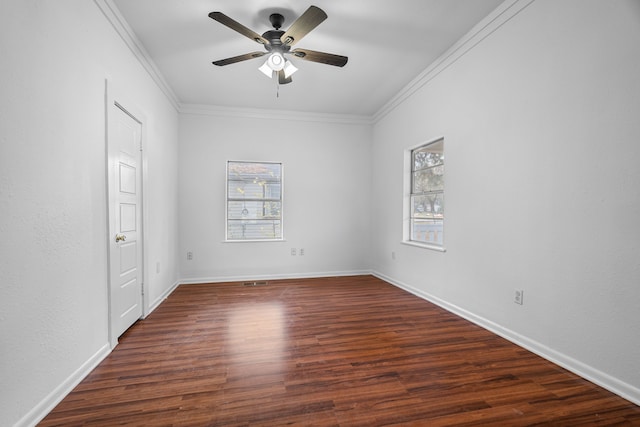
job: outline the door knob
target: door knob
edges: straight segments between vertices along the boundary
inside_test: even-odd
[[[123,234],[117,234],[115,238],[116,243],[117,242],[124,241],[126,240],[126,236]]]

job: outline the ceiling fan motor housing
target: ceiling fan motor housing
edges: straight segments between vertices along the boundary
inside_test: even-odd
[[[269,52],[274,51],[283,53],[289,51],[290,47],[282,43],[281,38],[285,31],[280,30],[284,22],[284,16],[278,13],[274,13],[269,16],[269,20],[275,30],[269,30],[262,34],[262,37],[269,41],[269,45],[265,45],[265,47]]]
[[[290,50],[290,46],[283,44],[281,40],[281,37],[285,32],[281,30],[269,30],[262,34],[262,37],[269,41],[269,44],[265,45],[265,48],[269,51],[273,50],[278,51],[285,52]]]
[[[274,13],[269,16],[269,20],[273,27],[277,30],[279,30],[284,22],[284,16],[278,13]]]

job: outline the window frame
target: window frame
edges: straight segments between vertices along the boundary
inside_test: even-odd
[[[440,136],[429,140],[408,148],[404,151],[403,210],[403,220],[402,243],[408,245],[437,251],[446,253],[444,232],[446,219],[446,213],[443,213],[442,224],[442,229],[443,235],[442,240],[442,244],[431,242],[425,242],[412,239],[413,214],[412,200],[415,195],[426,194],[424,193],[413,193],[414,167],[413,163],[414,159],[414,152],[425,148],[431,145],[438,143],[442,144],[443,161],[442,165],[445,170],[443,177],[446,177],[446,163],[444,160],[444,137]],[[446,178],[444,178],[443,187],[441,191],[443,201],[445,196]]]
[[[265,242],[281,242],[285,240],[284,235],[284,164],[280,161],[236,160],[227,160],[225,171],[225,220],[224,224],[225,230],[225,238],[224,242],[228,243]],[[229,202],[241,200],[233,197],[229,194],[229,167],[230,163],[249,164],[279,165],[280,171],[280,178],[279,182],[280,196],[279,200],[271,197],[262,199],[253,199],[250,201],[266,202],[279,201],[280,205],[280,233],[279,237],[259,239],[243,239],[233,238],[229,236]]]

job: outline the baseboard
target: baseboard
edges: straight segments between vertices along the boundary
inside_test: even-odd
[[[391,284],[439,306],[444,309],[500,336],[517,345],[526,349],[551,362],[599,386],[604,388],[640,407],[640,389],[582,362],[557,351],[536,341],[515,332],[498,324],[439,298],[435,296],[394,279],[376,271],[372,271],[371,274]]]
[[[145,313],[145,317],[147,316],[155,310],[164,300],[168,298],[171,293],[180,285],[180,281],[176,281],[173,285],[164,292],[157,298],[152,302],[150,304],[146,312]]]
[[[105,343],[101,348],[47,396],[15,424],[14,427],[21,427],[34,426],[44,418],[57,405],[103,360],[110,354],[111,350],[109,343]]]
[[[212,276],[193,278],[186,278],[179,280],[179,284],[191,284],[214,283],[246,281],[267,280],[302,279],[312,278],[329,277],[350,276],[367,275],[372,274],[370,270],[352,270],[350,271],[316,272],[310,273],[271,274],[269,275],[246,275],[224,276]]]

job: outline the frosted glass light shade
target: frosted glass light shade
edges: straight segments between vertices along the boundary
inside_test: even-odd
[[[284,68],[284,72],[285,78],[289,78],[292,75],[298,70],[293,64],[291,61],[287,60],[285,63]]]
[[[270,67],[268,63],[268,61],[266,61],[262,66],[258,68],[258,69],[268,77],[271,78],[273,77],[273,71]]]

